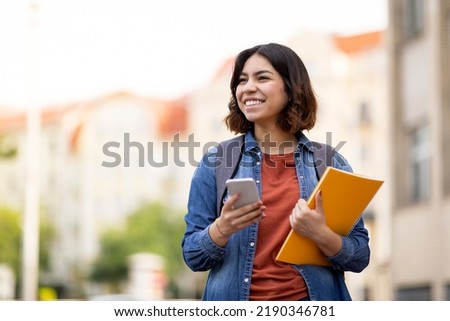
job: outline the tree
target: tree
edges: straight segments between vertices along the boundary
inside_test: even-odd
[[[20,263],[21,230],[20,225],[20,213],[10,208],[4,207],[0,207],[0,263],[5,263],[9,265],[14,271],[16,275],[19,275]]]
[[[22,238],[21,219],[21,213],[15,210],[4,206],[0,206],[0,263],[6,263],[12,268],[17,278],[20,277],[21,265],[21,255],[22,251],[21,242]],[[54,236],[54,228],[43,216],[40,221],[39,234],[39,267],[40,271],[47,269],[49,265],[49,248]],[[20,278],[17,281],[19,286],[21,282]]]
[[[118,288],[120,284],[127,276],[127,266],[126,257],[130,254],[131,250],[127,248],[128,246],[126,239],[126,232],[121,230],[115,230],[111,229],[104,232],[101,238],[101,253],[94,262],[90,277],[94,281],[102,283],[110,283],[114,288]]]
[[[20,275],[22,246],[22,222],[21,220],[22,216],[20,212],[4,206],[0,206],[0,263],[6,263],[13,269],[14,273],[18,279],[17,284],[20,289],[21,280]],[[42,270],[48,269],[50,260],[49,253],[49,249],[54,236],[54,228],[44,215],[41,215],[39,230],[39,269]],[[17,154],[18,149],[15,142],[5,134],[0,134],[0,160],[6,160],[14,158]]]
[[[17,148],[13,142],[9,139],[7,135],[3,134],[0,134],[0,159],[7,159],[15,157],[17,153]]]
[[[184,222],[179,213],[165,205],[160,203],[149,203],[142,206],[129,216],[123,229],[110,229],[105,231],[101,237],[100,254],[95,261],[91,269],[90,279],[97,282],[108,283],[115,288],[119,287],[120,283],[126,279],[128,275],[127,259],[129,255],[140,252],[149,252],[161,255],[165,260],[166,271],[169,278],[169,282],[174,279],[177,273],[183,265],[181,250],[181,241],[184,231]]]

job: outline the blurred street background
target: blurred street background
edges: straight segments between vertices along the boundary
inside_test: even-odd
[[[364,214],[370,234],[372,255],[369,267],[360,274],[348,273],[347,280],[354,300],[450,300],[450,166],[450,88],[450,0],[319,0],[239,1],[51,0],[0,0],[0,300],[199,300],[206,274],[189,271],[182,262],[181,245],[190,179],[198,161],[209,146],[232,137],[222,121],[227,112],[230,75],[236,53],[260,43],[279,42],[291,47],[300,55],[308,70],[320,104],[317,126],[307,134],[308,138],[343,147],[339,150],[350,162],[354,171],[386,181]]]

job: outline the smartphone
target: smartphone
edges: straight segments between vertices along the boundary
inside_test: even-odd
[[[227,179],[226,184],[227,188],[231,196],[239,192],[240,198],[234,204],[234,208],[237,208],[259,201],[259,197],[257,189],[256,184],[253,178],[238,178],[234,179]]]

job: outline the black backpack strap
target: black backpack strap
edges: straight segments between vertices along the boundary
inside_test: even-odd
[[[327,166],[332,166],[333,162],[333,158],[336,152],[336,151],[333,147],[329,145],[316,142],[311,142],[313,151],[314,162],[314,166],[316,171],[317,178],[320,179],[324,172]]]
[[[226,186],[226,180],[232,178],[235,174],[238,168],[238,165],[242,155],[244,143],[244,134],[239,136],[231,139],[220,143],[217,147],[217,153],[215,171],[216,182],[217,200],[217,216],[219,216],[221,211],[222,204],[222,200],[225,194]]]

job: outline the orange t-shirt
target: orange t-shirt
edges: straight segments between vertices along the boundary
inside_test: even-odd
[[[262,188],[262,200],[266,208],[266,217],[261,220],[259,224],[256,252],[253,267],[250,292],[250,300],[296,300],[306,297],[308,293],[306,285],[300,274],[288,263],[276,261],[276,256],[290,230],[289,217],[300,195],[295,166],[293,153],[288,154],[274,155],[264,154],[261,174]]]

